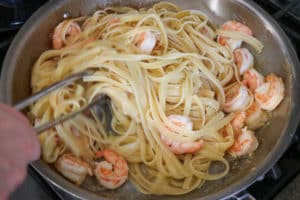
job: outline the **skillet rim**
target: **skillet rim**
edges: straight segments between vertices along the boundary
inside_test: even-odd
[[[262,18],[264,22],[270,25],[274,31],[273,35],[279,39],[282,50],[290,64],[292,74],[291,102],[288,123],[286,127],[285,132],[279,139],[280,139],[273,148],[266,159],[249,174],[245,176],[238,182],[226,187],[222,190],[216,192],[202,198],[209,199],[220,199],[237,193],[252,184],[259,177],[264,175],[278,161],[289,145],[296,129],[300,115],[300,110],[295,103],[300,102],[300,83],[299,79],[300,73],[300,66],[295,49],[293,47],[289,39],[282,29],[272,17],[254,2],[251,0],[247,1],[239,0],[235,0],[235,2],[249,9],[253,13]],[[11,96],[8,98],[9,91],[13,91],[8,86],[12,87],[12,79],[10,79],[14,73],[15,60],[11,59],[15,53],[24,42],[23,37],[31,33],[31,27],[33,27],[37,21],[64,5],[68,0],[53,0],[48,2],[38,9],[23,26],[14,39],[8,50],[3,63],[0,84],[0,100],[6,103],[12,104]],[[40,160],[30,164],[41,176],[61,190],[76,198],[87,199],[105,199],[95,193],[86,190],[76,186],[66,180],[50,169],[50,167]],[[233,0],[227,0],[232,2]]]

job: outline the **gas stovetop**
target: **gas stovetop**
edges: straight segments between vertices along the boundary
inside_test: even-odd
[[[298,128],[291,144],[286,152],[275,166],[267,173],[256,181],[253,185],[241,192],[227,199],[237,199],[241,200],[252,199],[300,199],[300,174],[300,128]],[[0,10],[1,16],[0,27],[0,68],[8,47],[18,30],[35,9],[36,9],[47,0],[0,0]],[[286,32],[298,53],[298,57],[300,57],[300,0],[253,0],[257,3],[276,19],[276,20]],[[28,176],[24,184],[19,187],[16,192],[11,195],[10,199],[14,200],[29,199],[42,199],[44,200],[59,199],[69,200],[70,198],[50,185],[36,173],[33,169],[29,167],[28,172]],[[17,1],[19,5],[12,4]]]

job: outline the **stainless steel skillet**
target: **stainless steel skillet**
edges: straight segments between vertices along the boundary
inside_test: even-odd
[[[243,189],[269,170],[280,157],[289,144],[298,122],[300,112],[297,105],[300,99],[300,83],[299,79],[300,67],[295,51],[287,37],[275,21],[252,1],[238,0],[170,0],[183,8],[190,9],[198,9],[207,14],[214,23],[221,24],[228,19],[236,19],[244,22],[253,29],[255,36],[264,43],[265,47],[262,54],[258,55],[253,51],[257,66],[262,73],[266,74],[274,72],[283,77],[286,88],[286,97],[274,114],[269,126],[262,129],[257,133],[260,145],[252,158],[238,160],[231,163],[230,173],[224,178],[220,180],[207,182],[203,187],[188,194],[175,197],[164,196],[163,199],[220,199]],[[23,27],[16,37],[9,49],[4,62],[0,85],[1,91],[1,100],[12,105],[28,96],[31,92],[30,85],[30,74],[33,63],[42,52],[51,47],[50,34],[53,29],[62,18],[63,14],[67,11],[74,17],[86,14],[90,14],[97,8],[113,4],[118,5],[128,5],[138,7],[151,5],[154,1],[120,0],[58,0],[49,2],[36,12]],[[137,191],[129,184],[113,192],[106,191],[92,192],[84,188],[80,188],[67,181],[42,161],[37,161],[31,165],[46,179],[69,194],[84,199],[161,199],[161,196],[143,195]]]

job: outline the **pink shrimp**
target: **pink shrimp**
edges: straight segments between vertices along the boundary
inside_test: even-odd
[[[120,19],[118,18],[113,18],[109,23],[110,25],[115,24],[113,25],[120,23]]]
[[[236,114],[231,122],[231,124],[234,130],[239,130],[243,128],[245,123],[246,117],[246,112],[242,111]]]
[[[245,125],[246,116],[246,112],[245,111],[241,111],[241,112],[236,113],[234,117],[233,118],[230,123],[233,129],[234,136],[235,135],[237,135]],[[227,137],[228,135],[228,133],[225,127],[222,131],[223,137]]]
[[[215,35],[211,33],[212,32],[208,30],[210,29],[208,28],[204,26],[205,27],[203,27],[198,30],[206,37],[213,40],[215,39]]]
[[[244,48],[241,48],[234,50],[233,55],[234,53],[235,62],[239,70],[239,72],[241,75],[247,70],[253,67],[254,63],[254,59],[252,54],[250,53],[248,49]]]
[[[155,35],[151,32],[150,31],[146,31],[137,35],[134,41],[134,44],[139,48],[141,52],[146,53],[151,53],[154,48],[156,44],[156,39]]]
[[[203,140],[199,140],[194,142],[187,142],[183,143],[171,140],[171,139],[166,136],[165,137],[162,133],[161,137],[163,142],[173,153],[177,154],[194,153],[199,151],[202,149],[204,142]],[[167,117],[174,125],[182,128],[186,128],[188,130],[192,130],[193,128],[193,124],[191,120],[187,117],[179,115],[171,115]],[[170,127],[166,126],[168,129],[172,131],[172,130]]]
[[[263,75],[262,75],[253,68],[248,70],[244,72],[242,83],[249,88],[249,90],[253,93],[255,92],[256,88],[260,87],[264,82],[264,78]]]
[[[247,88],[243,85],[238,83],[239,84],[236,84],[226,92],[225,97],[226,97],[226,101],[223,110],[226,112],[234,112],[242,110],[246,108],[249,104],[251,100],[251,96],[249,93]]]
[[[106,149],[101,151],[96,152],[96,158],[99,158],[104,157],[105,161],[97,162],[96,163],[95,175],[103,187],[110,189],[114,189],[120,187],[127,180],[128,176],[128,166],[126,160],[114,151]]]
[[[266,78],[266,82],[259,87],[255,90],[255,99],[262,109],[269,111],[271,111],[275,109],[283,99],[284,95],[284,85],[282,79],[274,74],[269,74]]]
[[[221,27],[221,30],[231,31],[235,31],[242,32],[244,33],[252,36],[253,34],[250,28],[243,24],[234,20],[230,21],[228,21],[224,23]],[[218,43],[219,43],[224,46],[229,46],[232,51],[236,49],[241,47],[242,41],[225,37],[219,36],[217,39]]]
[[[254,132],[250,131],[245,125],[246,117],[246,113],[247,112],[243,111],[236,114],[231,122],[235,139],[233,144],[228,150],[229,153],[234,157],[246,155],[256,150],[257,146],[258,146],[258,142],[255,136],[254,137]],[[223,136],[226,137],[228,136],[226,129],[223,129]]]
[[[69,26],[67,27],[66,36],[74,36],[81,32],[81,28],[80,27],[77,23],[72,21],[71,22],[68,20],[66,20],[57,25],[56,27],[53,34],[52,40],[52,44],[54,49],[61,49],[64,45],[64,43],[62,33],[64,26]]]
[[[256,137],[255,138],[254,133],[246,128],[245,123],[247,119],[247,112],[243,111],[241,111],[235,115],[231,123],[233,130],[235,138],[234,144],[232,145],[228,151],[231,155],[235,157],[245,155],[250,153],[256,150],[258,143]],[[227,135],[227,133],[225,129],[225,138]]]
[[[234,143],[230,148],[228,151],[232,156],[236,157],[245,155],[249,154],[253,152],[257,149],[258,145],[258,142],[256,137],[255,136],[253,131],[247,129],[247,127],[244,127],[236,136],[236,138]]]
[[[245,122],[248,127],[253,130],[255,130],[261,127],[268,121],[268,117],[266,113],[266,111],[265,113],[255,101],[246,111],[246,118]]]
[[[89,174],[91,177],[93,174],[92,169],[90,165],[88,163],[81,159],[71,154],[64,154],[56,161],[55,165],[56,169],[64,176],[68,179],[75,183],[79,185],[83,182],[87,174]]]

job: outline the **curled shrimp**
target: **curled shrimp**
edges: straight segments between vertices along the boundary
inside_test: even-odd
[[[245,124],[247,120],[247,111],[243,111],[236,113],[231,123],[235,137],[235,139],[234,143],[230,148],[228,151],[231,155],[235,157],[239,156],[246,155],[254,151],[255,151],[258,146],[258,142],[255,136],[253,131],[248,130],[248,129],[245,125]],[[227,134],[225,130],[225,132],[225,137]]]
[[[248,90],[244,85],[237,83],[239,84],[236,84],[225,93],[225,104],[223,110],[226,112],[234,112],[239,111],[244,109],[248,106],[251,101],[252,98],[248,91]]]
[[[241,112],[236,113],[230,123],[233,129],[234,136],[235,135],[237,135],[245,125],[246,116],[246,112],[245,111],[241,111]],[[228,136],[228,132],[227,132],[226,128],[222,130],[224,131],[222,132],[224,137],[227,137]]]
[[[200,33],[201,33],[206,37],[213,40],[215,39],[215,36],[214,31],[209,28],[205,26],[199,29]]]
[[[52,39],[52,44],[54,49],[61,49],[64,45],[64,41],[65,35],[64,37],[63,32],[64,28],[66,28],[66,36],[74,36],[81,32],[81,28],[80,27],[77,23],[73,21],[66,20],[57,25],[54,31]],[[66,25],[68,27],[65,27]]]
[[[246,112],[244,111],[240,111],[242,112],[237,113],[234,117],[231,122],[231,124],[234,130],[239,130],[243,128],[245,124],[246,116]]]
[[[81,159],[71,154],[64,154],[56,161],[55,166],[55,168],[65,177],[75,183],[79,185],[82,183],[87,175],[88,173],[91,177],[93,174],[92,169],[90,165],[88,163]]]
[[[115,25],[120,23],[120,19],[118,18],[113,18],[109,23],[110,25],[114,24]]]
[[[221,30],[234,31],[242,32],[248,35],[253,35],[252,31],[250,28],[243,24],[234,20],[230,21],[228,21],[224,23],[221,27]],[[228,46],[232,51],[236,49],[241,47],[242,41],[243,40],[238,40],[225,37],[219,36],[217,39],[218,43],[219,43],[224,46]]]
[[[228,151],[233,157],[237,157],[250,154],[256,150],[258,146],[258,142],[256,137],[255,136],[253,131],[247,129],[247,127],[245,127],[237,133],[235,141]]]
[[[263,109],[269,111],[271,111],[275,109],[283,99],[284,95],[284,85],[282,79],[274,74],[269,74],[266,78],[266,82],[256,89],[254,95],[257,102],[261,107]]]
[[[185,142],[183,143],[171,140],[171,139],[166,136],[162,134],[161,137],[163,142],[173,153],[177,154],[194,153],[200,151],[203,146],[204,142],[203,140],[199,140],[194,142]],[[188,130],[192,130],[193,128],[193,124],[191,120],[187,117],[179,115],[171,115],[167,117],[174,125],[182,128],[186,128]],[[170,127],[167,127],[168,129],[172,131]]]
[[[134,44],[139,48],[141,52],[146,53],[151,53],[154,48],[156,44],[156,38],[154,34],[151,32],[149,31],[145,31],[137,35],[134,41]]]
[[[255,92],[256,88],[260,87],[264,82],[264,78],[263,75],[262,75],[253,68],[248,70],[244,72],[242,83],[249,88],[249,90],[253,93]]]
[[[246,118],[245,122],[247,126],[248,127],[252,130],[255,130],[263,126],[268,120],[268,116],[266,112],[261,109],[259,105],[255,102],[246,110]]]
[[[95,175],[102,186],[109,189],[113,189],[117,188],[123,184],[127,180],[128,176],[128,166],[126,160],[114,151],[106,149],[101,151],[96,152],[96,158],[99,158],[104,157],[105,161],[97,162],[96,163]]]
[[[239,48],[235,50],[234,49],[233,55],[234,53],[235,62],[238,68],[241,75],[247,70],[253,67],[254,63],[254,58],[252,54],[250,53],[248,49],[244,48]]]

